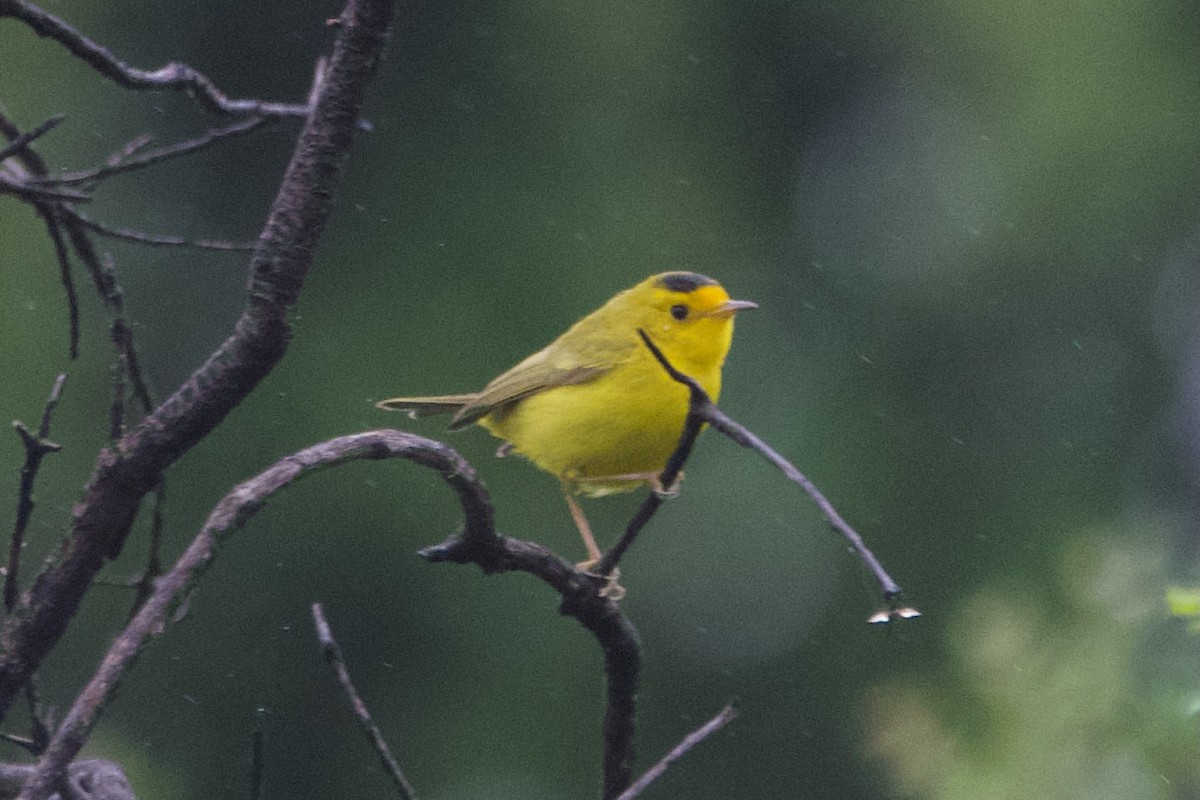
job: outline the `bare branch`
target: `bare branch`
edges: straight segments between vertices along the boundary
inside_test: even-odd
[[[366,733],[403,800],[414,800],[415,796],[414,790],[400,768],[379,728],[374,722],[351,679],[340,648],[324,615],[323,609],[320,603],[314,603],[311,608],[317,635],[326,659],[349,700],[360,724]]]
[[[39,761],[37,771],[20,796],[21,800],[43,800],[62,777],[64,769],[82,747],[106,702],[149,636],[163,632],[173,613],[214,558],[217,543],[245,525],[275,493],[303,477],[326,468],[358,460],[405,459],[437,471],[456,493],[465,515],[465,528],[475,540],[495,539],[492,510],[487,492],[468,463],[445,444],[396,431],[384,430],[340,437],[314,446],[280,460],[255,477],[234,488],[214,508],[200,532],[171,569],[155,582],[153,592],[107,651],[98,668],[66,714]]]
[[[120,551],[143,497],[157,485],[165,469],[203,438],[273,369],[285,352],[291,335],[287,315],[296,301],[315,254],[315,249],[331,212],[352,139],[367,82],[373,77],[390,31],[394,7],[392,0],[351,0],[341,16],[330,59],[320,81],[322,89],[306,122],[251,262],[247,304],[230,337],[173,394],[135,428],[99,453],[94,471],[75,510],[71,532],[57,557],[47,566],[6,621],[0,636],[0,714],[7,713],[20,689],[62,635],[91,582],[104,563]],[[58,31],[67,41],[87,42],[72,31],[62,35],[62,23],[40,12],[35,30]],[[15,0],[0,0],[0,10],[30,20],[29,5]],[[91,53],[93,43],[78,46]]]
[[[11,611],[17,600],[19,564],[25,533],[35,505],[33,498],[33,486],[44,455],[59,451],[62,447],[48,439],[52,413],[58,402],[67,376],[61,373],[56,379],[45,404],[40,424],[35,434],[30,432],[22,422],[14,421],[13,426],[22,441],[25,452],[25,460],[20,475],[15,526],[11,537],[9,555],[5,575],[4,596],[5,608]]]
[[[625,791],[616,800],[632,800],[638,797],[673,764],[714,733],[723,728],[737,716],[737,708],[729,703],[717,715],[689,734],[660,760],[647,771]]]
[[[241,243],[210,239],[189,240],[183,237],[171,235],[155,235],[131,229],[110,227],[94,221],[69,206],[63,206],[61,210],[63,214],[92,232],[104,236],[151,246],[186,247],[209,250],[226,251],[252,251],[256,248],[256,243]]]
[[[0,17],[13,17],[25,23],[37,34],[56,41],[99,73],[125,88],[137,90],[170,90],[186,92],[195,98],[205,109],[222,114],[252,114],[265,116],[305,117],[310,109],[307,105],[271,103],[250,99],[230,99],[209,78],[186,64],[172,62],[154,71],[143,71],[121,61],[106,48],[82,34],[63,20],[24,0],[0,0]]]

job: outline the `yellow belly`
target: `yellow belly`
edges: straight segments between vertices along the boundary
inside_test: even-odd
[[[570,490],[593,496],[632,490],[646,482],[641,479],[612,480],[614,476],[660,472],[677,445],[685,421],[688,404],[688,389],[675,381],[647,354],[588,382],[545,390],[480,420],[482,426],[513,445],[514,450],[561,479]],[[693,375],[715,401],[720,391],[720,367],[707,374]]]

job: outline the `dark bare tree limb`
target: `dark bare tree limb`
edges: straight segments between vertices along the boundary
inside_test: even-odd
[[[230,337],[178,389],[136,427],[100,453],[63,547],[24,595],[0,632],[0,715],[7,713],[22,687],[62,635],[91,582],[104,563],[119,552],[143,498],[157,485],[165,470],[205,436],[273,369],[285,352],[291,336],[287,316],[298,297],[331,210],[352,140],[367,83],[373,77],[390,33],[394,9],[393,0],[350,0],[340,19],[330,61],[261,236],[250,264],[247,304]],[[29,22],[28,3],[0,0],[0,12],[19,13]],[[46,22],[44,13],[34,30],[62,33],[61,21]],[[94,46],[80,48],[94,54]]]

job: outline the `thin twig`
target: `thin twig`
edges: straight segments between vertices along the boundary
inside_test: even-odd
[[[66,186],[82,184],[92,184],[111,176],[151,166],[172,158],[188,155],[207,147],[216,141],[249,133],[270,121],[270,117],[254,116],[233,123],[225,127],[211,130],[191,139],[146,151],[133,158],[133,152],[144,147],[150,141],[148,136],[138,137],[107,161],[105,165],[91,169],[68,173],[52,177],[39,178],[35,183],[39,186]]]
[[[59,401],[66,379],[66,374],[60,374],[56,379],[45,404],[39,427],[35,433],[31,433],[21,421],[14,421],[13,426],[22,441],[25,452],[25,460],[21,470],[15,523],[10,542],[10,548],[5,575],[4,596],[5,608],[10,612],[16,603],[19,592],[18,572],[25,533],[34,508],[33,487],[42,460],[47,454],[59,451],[62,446],[48,439],[52,414]]]
[[[150,414],[156,403],[140,364],[131,329],[124,317],[123,292],[117,281],[115,264],[110,254],[106,253],[98,264],[99,279],[97,285],[111,314],[110,333],[118,358],[114,368],[114,391],[113,404],[110,413],[110,437],[115,440],[123,434],[125,378],[129,379],[134,397],[138,402],[142,416]],[[80,237],[84,243],[87,237]]]
[[[36,756],[40,756],[45,750],[51,738],[51,732],[56,726],[56,712],[54,707],[43,704],[40,697],[37,677],[33,676],[27,683],[24,692],[29,715],[30,737],[32,744],[31,752]]]
[[[78,301],[73,279],[67,246],[61,228],[70,224],[59,213],[67,204],[55,201],[62,198],[39,197],[35,196],[30,198],[35,210],[45,223],[54,247],[67,300],[69,319],[69,350],[71,360],[78,356],[79,332],[79,318]],[[15,153],[13,160],[2,166],[8,174],[19,176],[23,183],[31,177],[45,176],[48,166],[38,153],[30,147],[24,146]],[[18,141],[24,136],[14,122],[7,117],[0,107],[0,132],[11,141]]]
[[[165,501],[165,476],[155,489],[146,563],[142,576],[134,583],[134,599],[129,612],[129,618],[133,617],[151,594],[155,580],[162,574],[162,567],[160,553],[164,520],[163,508]]]
[[[349,674],[340,648],[325,617],[321,603],[314,603],[311,608],[317,636],[326,660],[334,671],[336,677],[351,705],[358,720],[403,800],[415,800],[415,791],[403,773],[379,727],[375,724],[365,704],[358,693]]]
[[[256,243],[246,242],[233,242],[211,239],[188,239],[184,237],[172,235],[156,235],[126,228],[113,228],[94,221],[71,207],[63,207],[62,212],[68,217],[91,232],[103,236],[150,246],[171,247],[182,247],[221,251],[246,252],[255,250]]]
[[[753,433],[730,418],[719,409],[695,380],[675,368],[645,332],[639,329],[638,333],[647,347],[672,378],[688,387],[690,394],[689,410],[683,434],[661,477],[664,486],[670,486],[705,422],[740,445],[756,451],[803,489],[817,505],[835,530],[845,537],[876,578],[887,606],[887,618],[909,618],[920,614],[913,609],[896,607],[901,588],[890,576],[856,531],[846,522],[810,479]],[[614,568],[636,538],[642,527],[662,502],[655,494],[651,494],[643,504],[619,541],[594,568],[597,573],[606,575]],[[871,621],[878,621],[878,615],[872,615]]]
[[[10,169],[4,173],[0,173],[0,194],[8,194],[32,202],[46,201],[73,202],[88,202],[92,199],[88,194],[74,190],[44,186],[31,183],[12,177]]]
[[[37,752],[34,740],[30,737],[22,736],[5,732],[0,732],[0,740],[13,744],[24,749],[29,752],[36,754]]]
[[[615,800],[632,800],[639,796],[673,764],[714,733],[723,728],[737,716],[737,708],[732,704],[728,704],[714,717],[690,733],[677,745],[633,783],[633,784]]]
[[[65,115],[58,114],[51,117],[37,127],[16,137],[5,146],[0,148],[0,162],[25,149],[28,145],[54,128],[65,119]]]
[[[78,298],[67,245],[62,233],[61,220],[58,212],[63,206],[39,203],[35,207],[45,224],[53,245],[66,300],[68,313],[69,347],[69,356],[72,361],[78,357],[80,336],[80,319]]]
[[[253,114],[267,116],[305,117],[310,109],[307,105],[271,103],[250,99],[231,99],[220,90],[211,79],[186,64],[171,62],[153,71],[140,70],[121,61],[106,48],[78,31],[63,20],[24,0],[0,0],[0,17],[13,17],[25,23],[37,34],[56,41],[99,73],[125,88],[139,90],[174,90],[188,93],[209,111],[225,114]]]

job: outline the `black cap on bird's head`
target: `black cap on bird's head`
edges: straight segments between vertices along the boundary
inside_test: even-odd
[[[702,286],[716,285],[717,281],[709,277],[696,273],[679,271],[681,272],[670,272],[662,274],[657,282],[659,286],[670,291],[682,293],[689,293]]]

